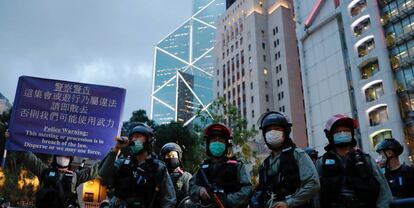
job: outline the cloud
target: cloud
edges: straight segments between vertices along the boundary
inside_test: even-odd
[[[154,45],[188,18],[191,14],[191,0],[170,1],[164,0],[154,0],[150,1],[134,0],[115,1],[103,0],[87,0],[60,1],[50,0],[28,1],[15,0],[17,1],[0,1],[0,92],[13,101],[19,75],[24,75],[83,82],[121,87],[127,89],[127,94],[124,119],[128,119],[132,111],[141,108],[149,112],[152,75]]]

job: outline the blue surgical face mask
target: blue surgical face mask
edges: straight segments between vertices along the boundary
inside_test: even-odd
[[[226,145],[224,143],[220,142],[211,142],[209,145],[209,149],[211,153],[214,157],[221,157],[223,154],[226,148]]]
[[[334,144],[339,144],[348,143],[352,141],[352,136],[351,132],[338,132],[333,135],[333,138]]]
[[[144,146],[142,142],[138,140],[136,140],[130,143],[130,147],[131,153],[135,155],[136,154],[138,154],[143,150]]]

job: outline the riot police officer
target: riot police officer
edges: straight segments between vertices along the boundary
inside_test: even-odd
[[[358,127],[357,121],[345,115],[335,115],[327,121],[324,131],[329,143],[325,148],[327,152],[318,160],[316,165],[320,178],[321,183],[320,200],[320,207],[325,208],[337,207],[344,208],[364,208],[387,207],[392,198],[390,190],[385,178],[378,167],[370,156],[360,150],[355,148],[357,144],[355,137],[355,131]]]
[[[309,147],[305,147],[307,148],[304,148],[304,150],[308,155],[311,159],[314,164],[315,164],[318,158],[318,151],[313,148]]]
[[[405,164],[401,164],[399,160],[399,155],[401,155],[403,151],[403,147],[396,139],[392,138],[387,138],[377,144],[376,148],[376,152],[380,154],[379,162],[381,167],[384,168],[385,176],[391,189],[393,196],[398,199],[403,198],[414,197],[414,168]]]
[[[266,145],[271,151],[270,155],[264,160],[259,169],[259,184],[251,200],[251,205],[255,207],[291,208],[292,207],[309,207],[311,203],[311,199],[317,194],[320,185],[317,172],[314,165],[308,155],[301,149],[296,147],[290,136],[292,125],[284,114],[272,111],[263,114],[259,120],[262,133]]]
[[[129,132],[128,140],[117,138],[117,142],[115,146],[104,159],[100,168],[99,173],[105,184],[110,187],[113,196],[111,200],[111,207],[130,208],[130,207],[139,208],[147,208],[158,207],[167,208],[174,207],[176,203],[176,198],[173,184],[168,174],[167,168],[163,162],[156,159],[152,154],[153,130],[148,126],[142,123],[140,123]],[[119,159],[115,159],[122,148],[129,149],[122,152],[130,154]]]
[[[177,200],[177,204],[188,195],[189,189],[189,181],[192,176],[189,172],[182,170],[182,156],[183,152],[181,148],[178,144],[170,142],[164,145],[161,149],[160,154],[162,159],[166,164],[172,181],[174,185]]]
[[[98,175],[98,169],[99,163],[94,164],[92,167],[84,167],[83,169],[74,171],[70,168],[73,160],[73,156],[54,155],[52,163],[49,165],[46,164],[34,154],[31,152],[25,152],[22,154],[23,158],[23,162],[26,168],[39,178],[40,182],[39,188],[35,197],[35,206],[38,208],[47,208],[51,207],[58,208],[74,208],[79,207],[77,189],[80,185],[97,177]],[[9,138],[9,133],[6,133],[6,138]]]
[[[209,158],[202,163],[197,172],[193,176],[190,181],[190,194],[191,198],[194,202],[201,201],[202,203],[213,204],[214,207],[232,207],[240,207],[244,205],[248,202],[248,198],[252,191],[252,187],[249,175],[243,163],[237,160],[233,157],[229,157],[229,153],[231,152],[231,143],[232,137],[230,129],[221,124],[212,124],[205,129],[204,136],[206,143],[206,152]]]

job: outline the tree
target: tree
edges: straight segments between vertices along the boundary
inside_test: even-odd
[[[137,125],[137,123],[144,123],[153,128],[157,127],[156,126],[154,121],[148,118],[146,111],[142,109],[140,109],[133,112],[132,115],[128,121],[123,122],[122,130],[122,134],[123,136],[127,136],[129,131]]]
[[[197,168],[197,166],[201,161],[203,157],[203,152],[201,142],[197,136],[192,133],[188,127],[184,127],[182,123],[176,122],[171,122],[171,123],[158,126],[156,130],[156,140],[154,145],[154,149],[156,153],[160,153],[162,146],[167,143],[172,142],[176,143],[182,148],[183,152],[183,163],[185,169],[190,172],[194,172]]]
[[[255,152],[253,152],[249,144],[249,139],[254,137],[258,131],[252,128],[250,129],[247,128],[247,120],[241,116],[241,112],[236,106],[226,103],[222,96],[214,101],[207,109],[209,111],[202,111],[201,107],[197,113],[200,120],[199,124],[194,125],[195,132],[198,132],[198,135],[202,135],[203,128],[209,124],[214,123],[223,123],[227,125],[231,130],[233,134],[233,147],[236,151],[236,156],[240,156],[245,163],[252,163],[252,161],[256,156]]]

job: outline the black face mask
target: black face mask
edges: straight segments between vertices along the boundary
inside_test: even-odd
[[[166,158],[168,159],[164,159],[166,160],[166,164],[169,170],[175,170],[176,168],[180,166],[180,162],[178,158]]]

